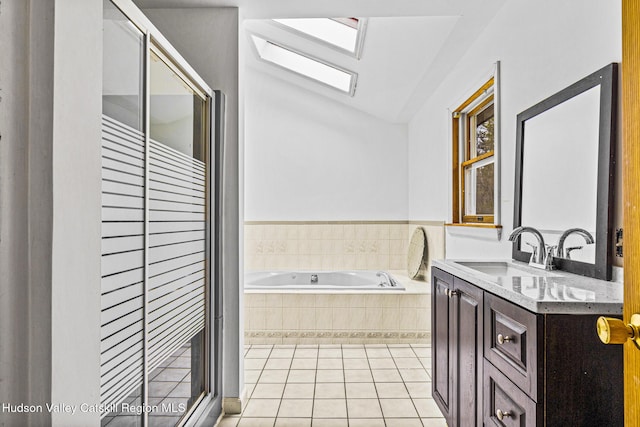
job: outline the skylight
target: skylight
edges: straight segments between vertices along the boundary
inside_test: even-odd
[[[289,28],[312,37],[335,47],[345,50],[354,56],[359,57],[363,30],[364,26],[363,21],[357,18],[305,18],[303,19],[274,19],[274,21]]]
[[[261,59],[306,77],[330,86],[353,96],[355,88],[356,74],[351,72],[346,71],[280,45],[260,37],[252,34],[251,38]]]

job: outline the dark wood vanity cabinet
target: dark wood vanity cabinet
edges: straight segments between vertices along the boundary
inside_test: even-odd
[[[482,425],[482,385],[483,305],[483,290],[440,270],[433,269],[432,286],[432,330],[433,362],[432,379],[433,397],[443,413],[450,427]]]
[[[597,315],[559,314],[542,314],[534,313],[439,269],[432,267],[432,394],[450,427],[491,426],[518,426],[522,427],[547,426],[604,426],[611,427],[623,425],[623,403],[622,346],[608,346],[600,343],[595,331]]]

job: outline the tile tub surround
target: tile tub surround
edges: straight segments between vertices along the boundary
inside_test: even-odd
[[[324,426],[387,427],[413,426],[424,427],[445,427],[446,423],[431,396],[431,344],[330,345],[251,345],[245,347],[245,385],[249,399],[242,414],[228,416],[220,420],[219,427],[267,426],[272,427],[320,427]]]
[[[429,287],[427,283],[410,280],[400,272],[391,271],[392,275],[406,286],[406,291],[373,291],[357,293],[353,291],[298,291],[294,293],[281,290],[265,291],[245,291],[245,343],[250,344],[300,344],[395,343],[419,343],[430,342],[431,318]]]
[[[249,271],[282,270],[359,270],[406,270],[407,250],[410,237],[416,227],[420,226],[425,229],[429,249],[428,266],[430,260],[444,258],[444,223],[435,221],[297,221],[249,221],[244,224],[245,247],[245,268]],[[430,277],[430,271],[424,271],[424,278]]]

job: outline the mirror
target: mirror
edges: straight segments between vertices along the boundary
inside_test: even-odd
[[[534,227],[541,232],[547,245],[560,246],[554,253],[554,263],[557,268],[574,273],[606,280],[611,280],[612,246],[610,242],[613,200],[613,180],[617,113],[617,64],[611,64],[518,114],[517,119],[516,164],[514,210],[514,228],[521,225]],[[526,232],[513,242],[513,259],[528,262],[536,239]]]

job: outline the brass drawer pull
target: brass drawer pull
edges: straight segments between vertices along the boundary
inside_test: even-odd
[[[513,338],[509,336],[505,336],[501,334],[498,334],[497,338],[497,342],[500,344],[504,344],[506,342],[512,342],[513,340]]]
[[[446,289],[445,291],[445,295],[449,297],[450,299],[460,294],[460,291],[458,290],[454,290]]]
[[[513,414],[510,411],[504,412],[502,410],[498,409],[496,411],[496,417],[501,421],[506,417],[512,417]]]

